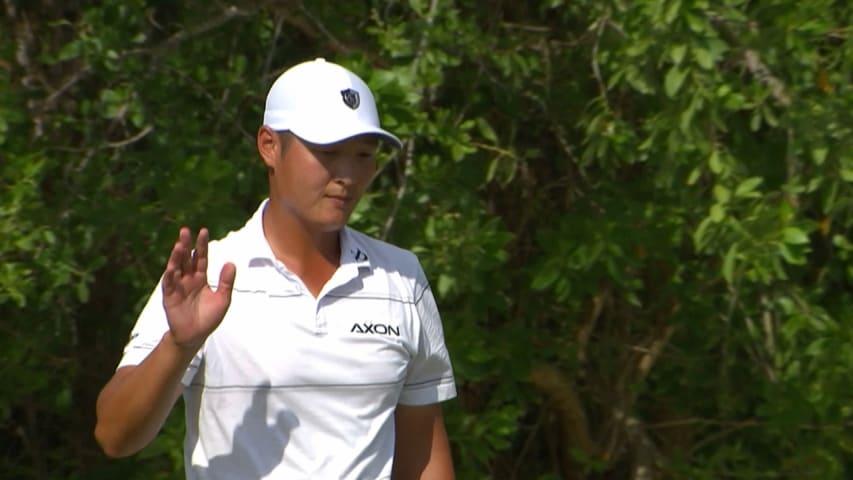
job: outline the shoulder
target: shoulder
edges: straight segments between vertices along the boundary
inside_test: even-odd
[[[222,268],[228,263],[232,263],[236,265],[238,269],[238,279],[240,284],[242,284],[245,276],[245,267],[249,264],[250,254],[256,250],[250,243],[250,239],[244,229],[240,229],[229,232],[222,237],[215,240],[211,240],[208,245],[208,279],[212,286],[218,282],[219,274]]]
[[[263,233],[262,219],[267,200],[264,200],[250,217],[241,225],[219,238],[210,242],[208,246],[209,272],[217,271],[226,263],[230,262],[237,264],[238,268],[249,265],[255,259],[272,258],[272,253],[267,243]]]
[[[234,255],[241,250],[241,230],[229,232],[223,237],[210,241],[208,245],[208,256],[211,262],[215,260],[222,261],[225,259]]]
[[[417,256],[411,251],[372,237],[351,228],[347,228],[347,234],[351,236],[350,246],[363,249],[363,254],[368,258],[364,259],[369,261],[372,268],[378,268],[390,272],[396,272],[405,277],[417,277],[423,275],[421,265]]]
[[[345,252],[355,256],[361,267],[369,267],[372,273],[369,279],[365,280],[365,288],[387,291],[410,302],[415,302],[428,289],[429,285],[418,257],[411,251],[374,238],[347,227],[346,234],[346,247],[351,251]]]

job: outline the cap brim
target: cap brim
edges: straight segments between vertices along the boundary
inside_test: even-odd
[[[399,138],[384,129],[365,124],[352,124],[347,126],[347,128],[340,128],[332,129],[318,125],[313,128],[304,124],[296,128],[278,128],[274,125],[267,125],[275,130],[288,130],[298,137],[310,143],[321,145],[325,145],[337,143],[355,137],[365,135],[373,135],[397,149],[402,149],[402,143]]]

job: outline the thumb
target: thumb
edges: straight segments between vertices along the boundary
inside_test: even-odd
[[[223,296],[227,304],[230,304],[232,292],[236,275],[236,266],[232,263],[229,262],[224,265],[221,270],[216,294]]]

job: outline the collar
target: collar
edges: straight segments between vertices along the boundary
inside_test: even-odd
[[[248,267],[267,266],[273,266],[277,265],[277,260],[264,234],[263,225],[263,218],[264,212],[269,202],[269,198],[265,198],[252,216],[241,230],[244,237],[241,242],[245,260]],[[352,270],[355,274],[360,268],[371,268],[371,259],[365,242],[361,235],[345,225],[339,232],[340,240],[340,262],[339,269]]]

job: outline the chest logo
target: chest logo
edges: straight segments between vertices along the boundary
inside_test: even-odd
[[[399,326],[396,327],[391,325],[376,323],[354,323],[351,329],[350,333],[370,334],[391,335],[400,336]]]
[[[351,253],[353,253],[354,257],[355,260],[359,262],[368,261],[368,257],[361,249],[357,249],[353,252],[351,249]]]

